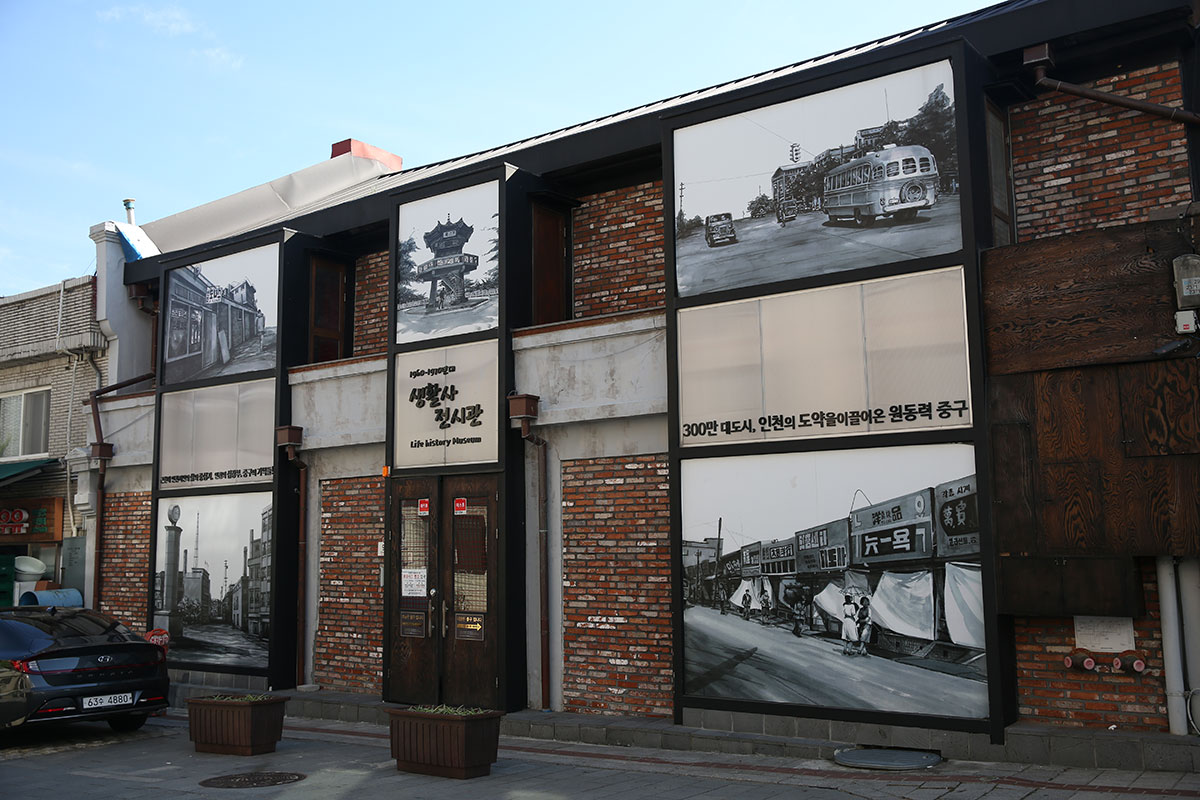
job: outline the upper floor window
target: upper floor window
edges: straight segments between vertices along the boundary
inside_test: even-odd
[[[48,453],[50,389],[39,389],[0,396],[0,458],[10,458]]]

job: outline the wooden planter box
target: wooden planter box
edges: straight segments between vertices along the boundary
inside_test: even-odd
[[[468,715],[440,714],[388,708],[390,716],[390,732],[391,754],[396,760],[398,770],[415,773],[462,779],[489,775],[492,763],[496,762],[500,722],[503,712],[491,711]]]
[[[286,696],[273,696],[265,699],[247,700],[215,699],[211,697],[187,699],[190,738],[197,752],[239,755],[252,755],[274,752],[282,734],[285,705],[290,698]]]

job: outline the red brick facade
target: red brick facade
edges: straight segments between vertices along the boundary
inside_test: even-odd
[[[619,312],[660,308],[665,305],[665,287],[663,205],[661,180],[583,197],[572,217],[574,318],[581,318]]]
[[[360,257],[356,260],[355,275],[355,294],[353,316],[353,339],[352,356],[372,355],[385,353],[388,341],[387,330],[388,309],[387,304],[389,285],[388,277],[389,253],[385,251]]]
[[[1073,618],[1016,618],[1015,623],[1019,713],[1023,718],[1039,722],[1082,727],[1105,727],[1116,725],[1119,729],[1149,731],[1167,730],[1166,704],[1157,585],[1153,562],[1149,560],[1142,566],[1147,615],[1134,620],[1135,646],[1147,655],[1147,669],[1144,673],[1114,672],[1109,664],[1100,664],[1094,673],[1065,668],[1062,658],[1076,646]]]
[[[672,712],[673,685],[669,498],[667,489],[668,461],[661,455],[587,459],[564,462],[562,480],[564,647],[563,710],[582,712],[666,716]]]
[[[139,633],[147,630],[146,619],[149,584],[152,536],[151,525],[151,492],[107,493],[104,506],[102,556],[100,568],[100,595],[99,610],[112,616]]]
[[[1018,241],[1144,220],[1151,209],[1187,203],[1191,199],[1185,125],[1155,116],[1061,93],[1052,93],[1010,109],[1011,152]],[[1177,63],[1122,73],[1086,84],[1090,88],[1170,106],[1182,105],[1181,75]]]
[[[378,546],[384,539],[384,502],[383,479],[379,477],[321,480],[321,541],[318,608],[314,647],[313,680],[323,687],[345,691],[382,693],[382,666],[383,593],[379,580]]]

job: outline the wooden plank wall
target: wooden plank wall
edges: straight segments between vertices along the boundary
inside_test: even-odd
[[[1044,571],[1047,561],[1063,568],[1066,557],[1099,559],[1083,572],[1110,576],[1116,559],[1143,556],[1200,554],[1200,340],[1174,333],[1173,256],[1192,251],[1196,232],[1192,218],[1066,235],[987,251],[981,259],[996,541],[1008,605],[1027,604],[1040,580],[1025,580]],[[1183,339],[1189,344],[1167,356],[1154,355],[1155,348]]]

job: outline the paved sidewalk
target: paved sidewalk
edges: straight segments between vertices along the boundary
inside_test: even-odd
[[[914,773],[847,770],[828,761],[628,748],[502,736],[499,757],[490,776],[462,781],[398,773],[389,755],[387,729],[378,725],[289,718],[276,753],[250,757],[196,754],[188,739],[186,717],[174,711],[170,716],[153,719],[138,733],[117,735],[101,724],[78,724],[53,730],[32,728],[0,734],[0,780],[6,797],[160,799],[168,792],[176,798],[288,798],[321,800],[391,798],[442,800],[453,798],[555,800],[559,798],[657,800],[770,800],[774,798],[952,798],[1000,800],[1031,798],[1200,797],[1200,776],[1194,773],[1144,772],[954,761]],[[289,772],[304,774],[304,780],[280,786],[243,789],[200,787],[204,779],[251,772]]]

